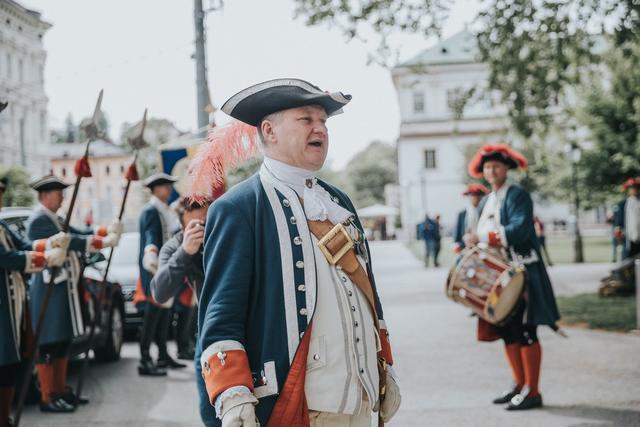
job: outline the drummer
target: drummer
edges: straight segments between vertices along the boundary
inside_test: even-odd
[[[464,210],[460,211],[458,215],[454,238],[454,253],[460,253],[464,246],[463,235],[476,230],[477,223],[480,213],[478,207],[483,197],[491,192],[483,185],[478,183],[472,183],[467,186],[463,196],[468,197],[468,202],[467,206]]]
[[[527,168],[527,160],[519,153],[504,144],[482,146],[475,155],[468,167],[470,175],[475,178],[483,177],[491,186],[491,192],[479,205],[481,213],[476,232],[466,233],[463,238],[465,245],[469,247],[483,243],[495,248],[502,248],[509,257],[516,256],[519,263],[524,264],[527,278],[524,295],[510,320],[500,326],[494,326],[480,319],[478,326],[478,341],[504,340],[506,356],[512,371],[514,385],[493,401],[497,404],[508,404],[507,410],[522,410],[542,407],[542,397],[538,388],[540,374],[542,350],[537,334],[537,325],[548,325],[555,329],[559,314],[551,284],[541,257],[539,245],[534,228],[532,200],[528,192],[519,186],[508,182],[507,177],[509,169]]]

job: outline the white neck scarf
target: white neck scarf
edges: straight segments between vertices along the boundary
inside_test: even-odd
[[[304,209],[308,220],[328,220],[335,224],[342,223],[348,220],[353,214],[333,201],[330,195],[322,186],[318,184],[315,176],[315,172],[295,167],[265,156],[262,167],[276,179],[294,190],[304,201]]]
[[[640,239],[640,201],[635,197],[629,197],[627,200],[625,210],[625,230],[628,240],[634,242],[638,242]]]

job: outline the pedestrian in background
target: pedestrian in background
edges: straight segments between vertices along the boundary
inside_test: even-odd
[[[429,268],[430,260],[432,257],[435,268],[439,266],[437,259],[440,242],[440,227],[438,217],[432,218],[427,215],[426,214],[422,229],[422,237],[425,242],[425,266]]]

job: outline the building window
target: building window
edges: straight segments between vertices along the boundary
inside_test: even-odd
[[[414,113],[423,113],[425,105],[424,100],[424,93],[422,92],[414,92],[413,95],[413,109]]]
[[[24,81],[24,63],[22,59],[19,59],[18,62],[18,78],[20,83],[23,83]]]
[[[424,151],[425,168],[428,169],[435,169],[437,168],[436,157],[436,150],[430,149]]]
[[[124,165],[120,165],[120,173],[124,173],[125,167]]]
[[[61,170],[61,173],[62,177],[66,177],[66,168],[63,167]]]
[[[110,167],[111,166],[107,165],[105,167],[105,174],[108,176],[110,173]]]
[[[447,106],[450,111],[454,112],[461,107],[460,103],[461,103],[464,97],[464,92],[462,88],[456,88],[452,89],[448,89],[446,94]]]

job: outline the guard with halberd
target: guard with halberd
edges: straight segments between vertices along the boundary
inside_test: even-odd
[[[32,242],[17,235],[4,221],[0,219],[0,427],[9,426],[8,420],[16,388],[19,383],[20,363],[26,356],[28,347],[33,343],[27,296],[27,275],[41,271],[46,267],[58,267],[64,262],[68,235],[59,233],[46,240]],[[3,204],[3,196],[8,183],[6,179],[1,179],[0,184],[0,210]]]
[[[203,420],[207,426],[308,426],[370,426],[372,411],[378,411],[380,426],[395,414],[400,404],[400,394],[391,366],[393,362],[381,304],[377,293],[365,234],[352,203],[345,193],[316,177],[324,162],[328,148],[327,119],[340,111],[352,98],[339,92],[330,93],[300,79],[276,79],[252,86],[231,97],[221,109],[238,121],[210,133],[210,141],[191,170],[196,182],[213,165],[223,163],[217,156],[259,144],[265,156],[259,172],[230,190],[211,205],[206,222],[204,256],[205,278],[199,306],[199,328],[196,362]]]
[[[493,341],[499,339],[504,340],[506,356],[512,372],[515,385],[493,401],[497,404],[508,404],[507,410],[524,410],[542,406],[542,398],[538,388],[540,374],[542,351],[537,334],[537,326],[546,325],[557,331],[556,323],[560,318],[551,283],[542,259],[533,221],[533,202],[528,192],[520,186],[506,181],[509,169],[526,168],[527,164],[526,158],[505,144],[484,145],[477,151],[468,168],[471,176],[485,179],[491,186],[492,191],[480,204],[480,215],[475,232],[467,232],[463,239],[467,247],[473,247],[481,243],[504,253],[506,258],[524,267],[526,275],[524,292],[512,315],[499,325],[493,325],[479,318],[478,339],[482,341]]]
[[[180,227],[177,213],[167,204],[173,192],[173,185],[178,179],[165,173],[158,173],[147,178],[143,183],[151,191],[151,197],[148,203],[143,207],[139,220],[140,245],[139,250],[139,260],[140,282],[145,299],[143,303],[144,317],[140,341],[141,359],[138,368],[139,374],[143,376],[166,376],[166,368],[182,368],[187,367],[169,356],[167,349],[167,342],[172,313],[171,308],[173,298],[166,304],[161,305],[153,299],[151,289],[151,281],[159,266],[158,259],[159,252],[162,247]],[[150,350],[151,342],[155,339],[158,349],[158,359],[155,364],[151,357]]]
[[[86,403],[86,399],[81,399],[66,387],[66,378],[69,346],[73,338],[82,334],[84,329],[78,284],[82,273],[81,254],[87,251],[96,252],[104,248],[117,246],[122,232],[122,222],[115,221],[108,227],[100,227],[95,233],[90,230],[84,231],[71,227],[69,231],[68,254],[61,269],[46,269],[33,275],[29,292],[31,304],[32,323],[35,327],[52,274],[56,273],[50,302],[44,318],[44,327],[38,343],[39,349],[39,359],[36,365],[41,389],[41,400],[40,409],[45,412],[70,412],[74,410],[77,402]],[[37,191],[39,204],[28,219],[26,226],[27,237],[32,240],[47,239],[60,233],[64,225],[64,219],[56,215],[64,200],[63,192],[69,185],[53,175],[48,175],[32,183],[32,188]]]

